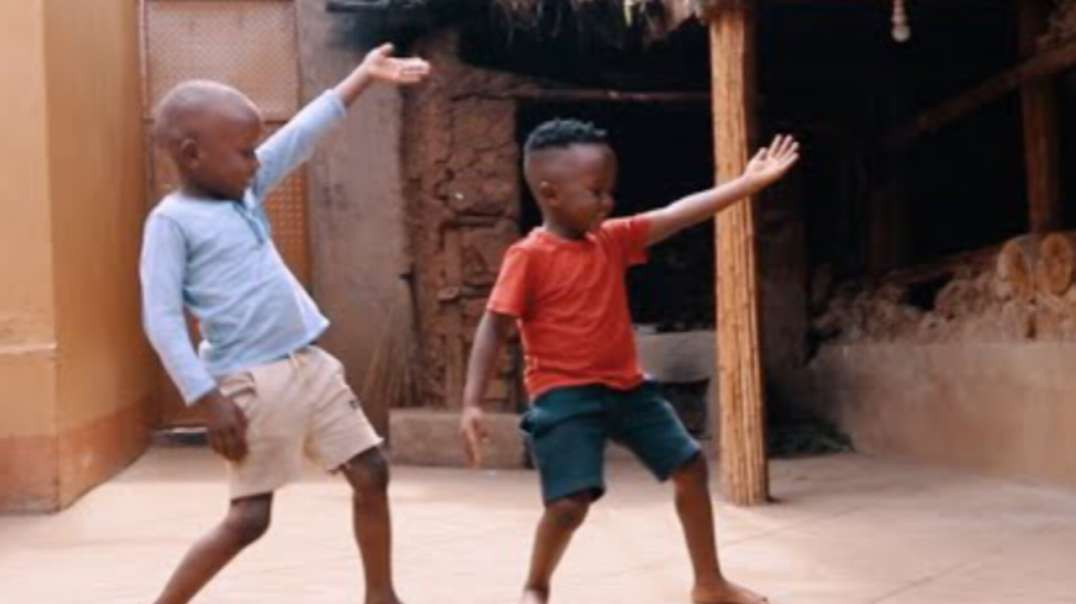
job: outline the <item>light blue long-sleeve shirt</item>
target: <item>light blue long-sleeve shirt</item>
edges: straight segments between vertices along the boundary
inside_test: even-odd
[[[176,191],[166,196],[151,212],[146,221],[140,267],[144,327],[150,341],[188,405],[215,389],[217,377],[278,359],[314,341],[330,324],[283,262],[273,242],[263,202],[269,191],[313,153],[316,143],[345,116],[345,107],[337,94],[330,90],[314,100],[256,150],[261,165],[241,202],[199,198]],[[198,320],[203,339],[196,354],[182,313],[185,306]]]

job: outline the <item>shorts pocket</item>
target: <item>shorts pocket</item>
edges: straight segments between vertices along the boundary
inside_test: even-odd
[[[538,421],[540,418],[539,410],[535,407],[531,407],[523,414],[519,423],[520,430],[529,436],[534,437],[538,431]]]
[[[312,345],[308,347],[313,353],[330,366],[333,373],[341,376],[345,376],[345,368],[342,362],[330,353],[317,346]]]
[[[222,395],[233,401],[240,409],[249,422],[253,417],[258,397],[258,389],[254,371],[248,370],[228,375],[219,380],[218,387]]]
[[[576,392],[566,389],[562,391],[555,391],[542,396],[534,403],[530,407],[523,417],[520,423],[520,428],[532,437],[539,437],[549,432],[561,424],[579,417],[592,415],[598,412],[598,408],[593,401],[577,396]]]

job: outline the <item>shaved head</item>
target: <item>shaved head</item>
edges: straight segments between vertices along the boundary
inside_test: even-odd
[[[207,80],[192,80],[180,84],[174,88],[159,102],[154,113],[154,136],[158,143],[168,148],[173,148],[186,138],[199,138],[210,122],[223,119],[238,122],[260,121],[260,114],[251,100],[233,87]]]
[[[185,189],[201,197],[233,200],[242,199],[259,166],[256,150],[263,131],[263,123],[258,109],[244,94],[229,86],[212,81],[194,80],[180,84],[166,95],[155,109],[154,138],[173,160]]]

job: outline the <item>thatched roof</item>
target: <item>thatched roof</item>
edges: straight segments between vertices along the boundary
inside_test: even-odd
[[[670,32],[676,29],[695,14],[695,0],[492,0],[498,6],[520,26],[533,28],[541,27],[545,13],[552,11],[562,18],[573,18],[579,26],[597,31],[605,31],[612,35],[614,40],[635,34],[640,35],[647,41],[653,41],[664,37]]]
[[[525,30],[555,35],[564,28],[573,27],[588,35],[593,35],[614,46],[625,46],[638,42],[649,43],[663,38],[696,15],[719,4],[739,0],[327,0],[329,10],[374,15],[394,29],[426,30],[453,25],[468,19],[485,16],[496,19],[507,29]]]

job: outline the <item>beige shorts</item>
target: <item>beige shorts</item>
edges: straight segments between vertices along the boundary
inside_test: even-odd
[[[334,471],[356,455],[381,444],[382,440],[364,414],[357,398],[346,382],[342,363],[316,346],[307,346],[280,361],[257,366],[219,379],[220,390],[240,407],[248,419],[246,436],[249,453],[239,462],[228,462],[231,499],[271,492],[299,477],[302,471],[304,456],[312,459],[328,471]]]

